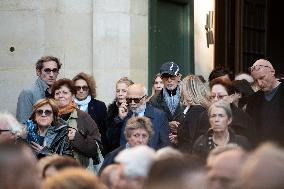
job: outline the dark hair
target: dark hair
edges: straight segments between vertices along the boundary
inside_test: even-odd
[[[236,80],[232,82],[232,86],[234,87],[235,91],[236,92],[241,93],[243,97],[247,97],[253,94],[254,92],[251,87],[250,83],[246,80]]]
[[[76,89],[75,89],[73,81],[69,79],[65,78],[57,80],[52,86],[51,95],[54,99],[55,91],[56,90],[57,90],[61,88],[61,86],[65,86],[70,89],[70,91],[73,95],[76,94]]]
[[[52,56],[44,56],[40,58],[36,63],[36,70],[41,70],[43,67],[43,63],[50,61],[52,61],[56,62],[58,69],[58,70],[60,69],[62,64],[59,59],[59,58]]]
[[[152,85],[156,84],[155,83],[156,78],[160,77],[161,79],[161,74],[159,73],[157,73],[154,77],[152,81]]]
[[[74,85],[76,81],[80,79],[84,80],[84,82],[85,80],[88,86],[90,91],[89,90],[90,95],[94,98],[96,98],[96,82],[94,78],[93,76],[92,78],[92,76],[82,72],[78,74],[71,80],[74,82]]]
[[[205,78],[201,75],[197,75],[202,82],[205,83],[206,83],[206,82]]]
[[[45,178],[46,176],[46,170],[50,167],[54,167],[57,171],[61,170],[65,168],[72,167],[81,167],[80,163],[73,158],[68,156],[54,156],[52,160],[43,167],[42,174],[42,178]]]
[[[213,69],[210,74],[208,80],[208,81],[212,81],[212,80],[222,76],[228,75],[228,76],[231,81],[234,80],[234,74],[230,71],[229,70],[222,67],[218,67],[218,68]]]
[[[236,92],[241,94],[242,96],[240,100],[239,101],[239,107],[243,107],[248,103],[248,99],[253,93],[254,95],[254,92],[250,84],[247,80],[236,80],[232,82],[232,85],[235,91]]]
[[[184,156],[186,157],[172,157],[164,159],[159,160],[155,162],[154,162],[149,171],[148,179],[146,185],[147,186],[152,186],[151,188],[155,188],[153,186],[158,185],[160,184],[158,183],[165,183],[165,182],[169,184],[174,181],[182,178],[186,175],[195,172],[195,171],[204,169],[204,166],[205,162],[201,158],[194,154],[188,154]]]
[[[227,92],[229,96],[230,95],[235,93],[235,90],[233,86],[232,87],[232,82],[229,80],[228,79],[226,80],[220,78],[217,78],[213,79],[213,80],[209,82],[210,89],[212,89],[213,86],[218,84],[223,86]]]

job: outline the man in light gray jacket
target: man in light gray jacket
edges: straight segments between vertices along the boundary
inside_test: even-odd
[[[32,107],[39,99],[46,98],[50,98],[51,87],[54,83],[55,82],[62,64],[61,64],[59,59],[55,57],[51,56],[45,56],[41,58],[36,62],[36,72],[38,77],[36,81],[33,86],[29,89],[26,89],[22,90],[18,98],[17,107],[16,118],[17,118],[19,122],[24,123],[30,116],[32,112]]]

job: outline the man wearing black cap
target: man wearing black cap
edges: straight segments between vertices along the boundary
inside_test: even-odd
[[[182,107],[180,103],[180,96],[181,92],[180,87],[181,76],[179,67],[176,63],[172,62],[165,62],[160,68],[160,72],[161,76],[164,86],[163,90],[158,94],[153,96],[150,100],[150,104],[164,111],[166,114],[169,121],[169,125],[171,129],[172,135],[170,135],[171,142],[175,142],[172,140],[176,134],[176,129],[179,125],[180,123],[174,120],[178,117],[177,116],[182,112]]]

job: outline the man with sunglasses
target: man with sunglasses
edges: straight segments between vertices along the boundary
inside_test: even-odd
[[[176,143],[177,131],[177,129],[180,124],[176,119],[183,111],[182,105],[180,103],[181,92],[180,87],[181,76],[179,67],[176,63],[172,62],[165,62],[160,68],[160,72],[164,87],[160,93],[156,95],[155,95],[149,100],[150,104],[159,109],[165,112],[168,119],[170,128],[171,130],[170,139],[172,143]]]
[[[24,122],[28,119],[32,112],[32,107],[39,99],[46,98],[50,98],[51,96],[50,97],[51,86],[53,85],[57,78],[60,69],[62,64],[61,64],[59,59],[55,57],[51,56],[44,56],[36,62],[36,73],[38,77],[36,81],[33,86],[29,89],[26,89],[22,90],[18,98],[17,107],[17,111],[16,116],[19,121],[23,123]]]
[[[115,118],[117,122],[122,121],[124,122],[121,129],[120,140],[120,145],[126,145],[126,139],[123,133],[126,123],[130,118],[134,116],[143,117],[143,116],[148,117],[151,121],[153,126],[154,134],[150,139],[149,146],[155,149],[159,149],[166,146],[170,145],[169,136],[169,132],[168,121],[165,113],[147,103],[147,90],[145,86],[141,84],[133,84],[128,87],[126,102],[122,103],[119,108],[119,115]]]
[[[249,69],[253,78],[260,88],[260,90],[252,95],[251,98],[249,98],[246,111],[249,113],[254,120],[256,124],[256,128],[257,132],[258,142],[262,142],[267,140],[271,140],[279,143],[284,145],[284,118],[283,114],[284,110],[284,84],[278,81],[275,76],[275,71],[271,63],[267,60],[263,59],[258,59],[253,65],[250,69]]]

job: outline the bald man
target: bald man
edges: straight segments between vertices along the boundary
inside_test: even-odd
[[[278,81],[275,76],[275,70],[272,65],[268,60],[262,59],[258,59],[253,65],[250,69],[251,75],[259,86],[260,90],[251,96],[248,102],[247,111],[255,121],[257,131],[256,135],[258,139],[258,143],[268,140],[272,140],[280,144],[284,145],[284,89],[284,84]]]
[[[126,123],[130,118],[134,116],[141,117],[145,116],[151,120],[153,127],[154,133],[149,142],[149,146],[157,150],[170,144],[169,136],[170,130],[169,131],[168,121],[165,113],[159,109],[154,107],[147,102],[147,88],[142,84],[136,83],[129,86],[127,91],[127,95],[126,102],[121,104],[118,115],[115,119],[117,119],[117,122],[123,121],[122,132],[124,130]],[[125,135],[121,134],[120,137],[120,145],[124,145],[127,143]]]

